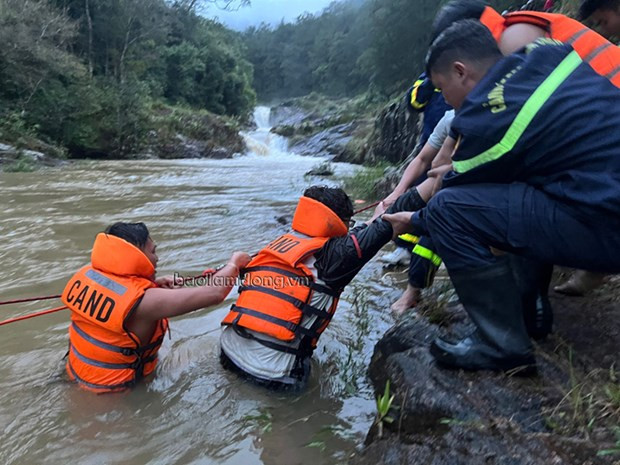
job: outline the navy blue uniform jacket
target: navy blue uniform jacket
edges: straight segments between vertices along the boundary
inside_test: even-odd
[[[588,221],[620,221],[620,90],[582,61],[570,46],[544,39],[496,63],[470,93],[457,113],[452,126],[458,145],[453,157],[454,170],[444,177],[444,187],[476,183],[526,183],[570,207],[576,216]]]

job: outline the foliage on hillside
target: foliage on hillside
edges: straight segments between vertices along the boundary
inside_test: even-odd
[[[301,15],[295,24],[281,24],[274,29],[266,25],[249,29],[244,35],[249,59],[254,66],[254,86],[260,99],[267,101],[271,99],[304,95],[314,91],[333,96],[351,96],[365,92],[385,98],[405,91],[423,69],[424,58],[429,44],[431,24],[441,3],[428,0],[350,0],[342,2],[335,2],[320,15]],[[500,11],[509,5],[507,0],[491,1]]]
[[[251,87],[252,66],[244,57],[243,45],[236,34],[217,23],[199,16],[196,11],[204,2],[189,0],[170,2],[161,0],[0,0],[0,36],[3,46],[0,52],[0,138],[11,142],[26,134],[35,135],[47,141],[67,147],[73,156],[126,156],[140,150],[150,129],[150,108],[157,101],[239,117],[245,116],[255,103],[255,94]]]

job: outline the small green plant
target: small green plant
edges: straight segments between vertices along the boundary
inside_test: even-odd
[[[271,413],[267,410],[259,410],[258,414],[252,415],[248,415],[243,418],[243,422],[247,424],[251,424],[259,428],[261,433],[267,433],[271,432],[273,425],[273,417]]]
[[[384,394],[377,397],[376,403],[377,405],[377,416],[375,423],[377,426],[377,433],[379,438],[382,438],[383,434],[383,426],[385,422],[389,424],[393,423],[394,419],[393,417],[389,416],[389,413],[395,398],[395,394],[390,394],[390,382],[388,379],[385,386]]]
[[[556,350],[566,351],[566,355],[560,354],[559,364],[565,366],[565,370],[568,375],[568,382],[566,386],[561,385],[556,388],[563,397],[546,415],[545,421],[548,427],[561,434],[579,434],[588,438],[593,430],[616,430],[620,413],[620,386],[615,365],[611,365],[609,370],[595,369],[583,374],[576,366],[574,349],[560,339],[560,343]]]
[[[33,172],[36,168],[36,167],[32,160],[25,157],[19,157],[13,162],[6,165],[3,169],[3,171],[11,173],[22,172]]]

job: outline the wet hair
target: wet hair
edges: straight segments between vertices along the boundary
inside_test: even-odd
[[[345,223],[349,221],[353,215],[353,205],[348,195],[340,188],[333,188],[326,186],[312,186],[304,191],[303,196],[319,201],[328,207],[342,219]]]
[[[482,66],[486,65],[490,66],[503,57],[494,38],[488,29],[476,20],[470,19],[456,22],[441,33],[431,46],[426,57],[426,72],[430,76],[431,72],[442,73],[446,71],[454,61],[468,61]]]
[[[444,6],[441,9],[436,15],[432,25],[431,34],[431,43],[433,43],[441,33],[454,23],[461,20],[470,19],[479,20],[487,4],[480,0],[452,0]]]
[[[121,238],[139,248],[143,248],[149,238],[149,232],[145,224],[141,222],[137,223],[130,223],[118,222],[108,227],[107,227],[104,233]]]
[[[579,20],[584,20],[591,16],[596,10],[605,10],[620,11],[620,0],[584,0],[579,7],[578,16]]]

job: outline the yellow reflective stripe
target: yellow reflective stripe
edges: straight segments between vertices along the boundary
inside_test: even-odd
[[[417,102],[417,95],[420,85],[425,81],[420,79],[414,83],[410,98],[410,105],[415,109],[420,109],[426,106],[427,102],[423,103],[421,103]]]
[[[399,235],[398,238],[406,242],[408,242],[412,244],[416,244],[418,243],[420,238],[419,237],[412,234],[406,233],[405,234]]]
[[[557,89],[582,62],[582,60],[575,50],[569,54],[539,86],[525,103],[502,138],[499,143],[485,151],[467,160],[453,161],[453,169],[458,173],[464,173],[481,165],[498,159],[513,149],[540,109]]]
[[[413,249],[412,253],[416,254],[432,262],[436,266],[440,266],[442,262],[441,258],[431,250],[418,244]]]

